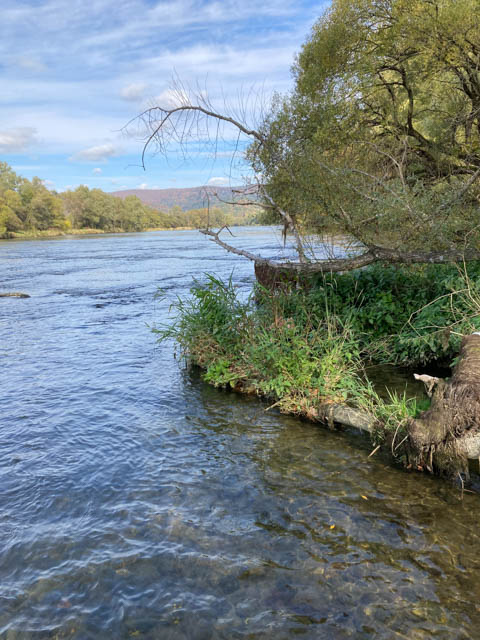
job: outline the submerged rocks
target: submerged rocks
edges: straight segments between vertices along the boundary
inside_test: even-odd
[[[19,292],[3,292],[5,293],[0,293],[0,297],[7,297],[26,298],[30,298],[30,295],[25,293]]]

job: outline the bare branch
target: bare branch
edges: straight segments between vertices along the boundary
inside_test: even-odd
[[[457,251],[435,252],[402,252],[397,250],[376,246],[368,247],[366,251],[353,257],[323,260],[308,263],[296,262],[278,262],[264,257],[235,247],[223,241],[219,236],[224,227],[217,232],[206,229],[200,232],[208,236],[217,244],[227,251],[247,258],[257,263],[267,265],[278,270],[293,271],[309,274],[324,272],[342,272],[360,268],[376,262],[381,262],[395,264],[420,264],[424,263],[437,264],[447,264],[464,260],[480,260],[480,252],[471,250],[463,252]]]
[[[199,126],[198,121],[195,121],[195,117],[200,115],[205,117],[207,121],[210,119],[215,120],[217,124],[222,122],[230,124],[237,128],[239,132],[254,138],[261,143],[265,142],[263,136],[256,130],[248,127],[240,121],[221,113],[215,111],[207,106],[191,104],[185,104],[169,109],[157,106],[147,109],[136,118],[143,120],[151,131],[144,144],[142,155],[142,167],[145,168],[145,155],[152,142],[156,141],[162,151],[164,147],[164,143],[163,134],[167,124],[171,126],[174,134],[173,137],[179,140],[194,139],[191,129],[192,126]],[[177,114],[180,115],[186,115],[187,117],[180,121],[184,131],[178,132],[174,119]],[[194,116],[194,122],[188,119],[189,114]],[[218,132],[214,139],[218,141]]]
[[[299,259],[302,264],[307,262],[303,246],[302,240],[298,231],[297,225],[291,215],[286,211],[281,208],[277,205],[266,191],[264,187],[261,187],[264,196],[270,204],[284,219],[286,223],[291,230],[294,235],[296,244],[296,248],[299,258]]]

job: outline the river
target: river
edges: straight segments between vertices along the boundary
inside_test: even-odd
[[[480,500],[478,494],[463,494],[441,481],[388,466],[380,456],[368,458],[369,444],[361,437],[330,432],[315,425],[268,411],[258,400],[212,389],[175,359],[173,343],[158,345],[149,327],[168,321],[169,300],[188,294],[192,279],[207,271],[227,278],[230,274],[246,296],[254,277],[250,262],[226,253],[193,230],[0,242],[0,290],[29,292],[30,299],[0,298],[0,639],[107,639],[210,640],[222,639],[347,638],[478,638],[480,631]],[[237,246],[273,253],[278,249],[269,229],[248,228],[238,231]],[[159,285],[167,298],[153,299]]]

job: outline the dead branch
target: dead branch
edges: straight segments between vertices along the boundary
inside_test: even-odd
[[[440,378],[424,374],[414,374],[414,379],[424,383],[428,397],[432,396],[434,386],[440,382]]]
[[[219,236],[223,228],[216,232],[206,229],[200,231],[205,235],[209,236],[211,240],[227,251],[247,258],[252,261],[285,271],[295,271],[310,274],[322,272],[341,272],[361,268],[376,262],[381,262],[393,264],[420,264],[424,263],[437,264],[447,264],[464,260],[480,260],[480,252],[472,250],[462,252],[458,251],[436,252],[402,252],[397,250],[376,246],[371,246],[364,252],[353,257],[323,260],[312,262],[296,262],[292,261],[280,262],[237,248],[223,241]]]

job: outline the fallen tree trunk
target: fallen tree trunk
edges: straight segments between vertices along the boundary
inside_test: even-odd
[[[408,251],[404,252],[396,249],[372,245],[366,246],[364,252],[351,257],[315,260],[310,262],[296,262],[290,261],[281,263],[246,250],[240,249],[223,241],[220,236],[225,226],[217,231],[209,229],[201,229],[200,232],[205,235],[228,252],[245,257],[259,265],[264,265],[280,272],[283,279],[286,272],[303,277],[319,273],[338,273],[361,268],[377,262],[388,264],[402,264],[406,265],[421,264],[447,264],[467,262],[480,259],[480,252],[472,249],[459,251],[455,250],[441,251]]]
[[[318,414],[318,420],[324,423],[331,425],[335,423],[343,426],[356,428],[367,433],[372,434],[374,430],[376,422],[374,418],[367,413],[363,411],[339,404],[331,404],[321,409]],[[480,432],[468,433],[457,440],[456,445],[457,451],[468,459],[476,460],[480,459]],[[413,421],[416,425],[421,418]]]
[[[318,412],[318,419],[332,427],[336,423],[344,426],[356,428],[369,433],[373,433],[375,422],[374,418],[367,413],[357,409],[352,408],[342,404],[328,404],[322,406]]]

